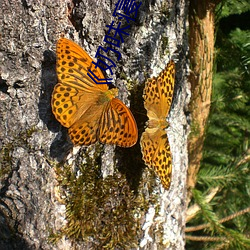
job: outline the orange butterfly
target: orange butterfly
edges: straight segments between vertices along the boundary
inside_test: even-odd
[[[89,145],[99,141],[102,143],[113,144],[123,147],[131,147],[137,142],[138,136],[137,126],[134,118],[131,112],[119,99],[115,98],[118,94],[118,88],[108,89],[108,84],[96,84],[87,74],[89,68],[99,78],[104,78],[103,74],[99,68],[93,65],[91,57],[79,46],[75,43],[65,38],[59,38],[56,51],[57,55],[57,73],[59,82],[55,87],[52,96],[52,110],[57,120],[65,127],[69,128],[68,131],[70,138],[75,145]]]
[[[166,119],[170,109],[173,95],[174,86],[175,70],[175,66],[173,61],[170,61],[167,65],[165,69],[161,72],[157,78],[155,77],[146,81],[144,90],[143,94],[144,102],[144,106],[147,111],[147,115],[149,119],[147,128],[143,133],[141,137],[140,144],[144,162],[149,167],[153,167],[156,172],[159,176],[162,184],[165,189],[169,189],[171,181],[172,166],[172,162],[170,148],[167,135],[165,130],[168,126]]]

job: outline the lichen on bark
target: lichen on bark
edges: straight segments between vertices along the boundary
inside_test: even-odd
[[[111,235],[117,235],[113,228],[118,228],[129,234],[126,239],[142,249],[160,249],[164,246],[170,249],[184,249],[185,201],[185,189],[187,162],[187,154],[186,147],[188,128],[184,109],[189,99],[187,79],[187,45],[186,26],[187,5],[186,1],[143,1],[136,22],[132,23],[125,41],[119,49],[123,58],[117,62],[114,83],[120,90],[120,98],[131,107],[138,123],[139,135],[142,133],[146,118],[142,100],[143,85],[146,78],[159,73],[171,57],[175,60],[177,69],[175,95],[169,119],[171,125],[168,132],[173,158],[174,168],[171,188],[168,192],[161,188],[159,181],[152,171],[146,168],[142,163],[139,145],[131,149],[111,148],[98,144],[87,148],[73,148],[67,137],[67,130],[61,127],[52,114],[50,104],[52,90],[57,81],[55,66],[55,44],[59,37],[63,34],[81,45],[93,58],[99,45],[103,45],[106,25],[110,25],[116,1],[50,1],[46,0],[38,1],[27,0],[23,1],[2,0],[0,11],[0,61],[0,100],[1,104],[0,115],[1,119],[0,126],[1,155],[0,160],[10,168],[1,177],[1,221],[0,246],[6,249],[77,249],[97,246],[99,235],[91,235],[92,242],[77,238],[62,237],[56,244],[49,240],[53,232],[60,232],[67,223],[68,215],[78,215],[73,208],[69,214],[70,205],[78,203],[66,203],[72,198],[72,189],[80,196],[82,206],[91,203],[106,207],[109,203],[122,208],[124,204],[125,211],[114,210],[112,215],[117,217],[108,224],[108,217],[104,217],[106,226],[97,230],[111,229]],[[113,236],[104,244],[119,248],[121,242],[125,243],[125,238],[121,241]],[[62,179],[66,173],[76,182],[82,180],[82,185],[76,185],[71,179],[64,188]],[[93,190],[93,199],[83,200],[82,196],[89,194]],[[127,224],[123,228],[119,223],[120,214]],[[89,156],[94,156],[93,161],[87,161],[86,151]],[[114,174],[103,179],[103,172]],[[58,197],[58,189],[63,191],[64,197]],[[75,234],[68,230],[66,236]],[[101,219],[101,212],[96,218]],[[82,170],[79,176],[75,173]],[[126,82],[122,76],[126,75]]]

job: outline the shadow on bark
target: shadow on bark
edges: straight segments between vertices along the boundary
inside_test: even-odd
[[[116,150],[117,157],[119,158],[119,170],[121,173],[126,175],[126,178],[129,184],[131,189],[137,192],[142,176],[142,174],[145,168],[144,162],[143,162],[141,153],[140,144],[140,140],[142,132],[144,131],[145,123],[147,121],[146,110],[144,109],[142,97],[144,86],[137,86],[131,90],[131,101],[130,108],[136,120],[138,128],[138,141],[136,145],[130,148],[124,149],[117,147]]]
[[[13,225],[11,225],[9,224],[10,218],[6,218],[2,212],[1,210],[0,213],[0,249],[5,250],[18,250],[22,249],[29,250],[34,249],[26,242],[22,236],[17,234],[17,229],[16,229],[18,225],[15,225],[16,222],[13,221]]]
[[[59,162],[63,160],[67,155],[73,146],[68,136],[67,129],[61,126],[59,122],[55,118],[52,112],[51,105],[51,97],[53,89],[57,82],[56,65],[56,57],[55,53],[49,50],[43,52],[44,59],[42,63],[41,85],[41,89],[39,102],[38,106],[39,112],[39,116],[43,122],[47,127],[50,131],[55,133],[60,131],[52,143],[50,149],[50,155],[52,158],[56,158]]]

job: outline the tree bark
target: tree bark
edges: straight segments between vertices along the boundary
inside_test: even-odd
[[[214,34],[215,8],[219,1],[213,1],[209,0],[198,2],[195,0],[191,0],[189,10],[189,20],[190,34],[189,38],[190,50],[190,55],[191,73],[189,77],[189,80],[191,84],[191,90],[192,96],[190,102],[189,108],[191,115],[192,122],[191,131],[188,142],[189,162],[187,185],[189,191],[193,188],[195,187],[197,176],[202,158],[202,152],[205,134],[207,120],[209,115],[211,100],[212,86],[214,51]],[[188,194],[188,204],[192,195],[190,191]]]
[[[123,58],[116,62],[114,85],[119,88],[119,96],[125,103],[130,105],[138,124],[139,134],[143,133],[146,117],[143,107],[142,92],[146,78],[159,73],[171,57],[176,63],[176,83],[173,103],[169,118],[170,125],[168,133],[173,159],[173,169],[172,182],[169,192],[161,187],[159,180],[142,162],[139,144],[130,149],[117,148],[110,146],[97,144],[89,147],[73,147],[68,140],[67,131],[58,124],[51,111],[51,93],[57,81],[55,65],[55,44],[62,34],[78,43],[94,58],[98,46],[104,44],[103,40],[107,30],[106,25],[110,25],[115,18],[112,14],[117,1],[64,1],[0,0],[0,56],[1,60],[0,71],[0,143],[1,215],[0,229],[0,249],[102,249],[106,247],[112,249],[184,249],[185,241],[184,237],[185,217],[187,154],[187,139],[188,127],[184,110],[188,103],[190,90],[187,81],[187,55],[188,47],[186,26],[187,4],[185,0],[171,1],[143,1],[136,22],[131,22],[129,33],[119,50]]]

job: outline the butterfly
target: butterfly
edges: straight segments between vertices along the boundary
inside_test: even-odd
[[[92,58],[82,48],[72,41],[65,38],[58,39],[56,51],[57,57],[56,71],[57,69],[58,82],[54,88],[52,95],[52,111],[59,122],[68,129],[69,136],[74,145],[91,145],[98,141],[107,144],[114,144],[123,147],[131,147],[137,142],[138,136],[137,126],[134,118],[130,110],[117,98],[118,92],[118,88],[109,89],[107,84],[96,84],[87,74],[89,69],[99,78],[104,79],[102,71],[92,63]]]
[[[140,142],[143,159],[145,163],[148,167],[152,167],[159,176],[162,184],[165,189],[169,189],[171,181],[172,165],[172,161],[170,147],[167,135],[165,131],[169,124],[166,120],[168,114],[170,109],[173,95],[175,74],[175,65],[173,61],[170,61],[167,65],[165,69],[160,73],[158,77],[154,77],[146,81],[143,93],[144,102],[144,106],[147,111],[147,115],[149,119],[147,123],[147,127],[142,134]]]

